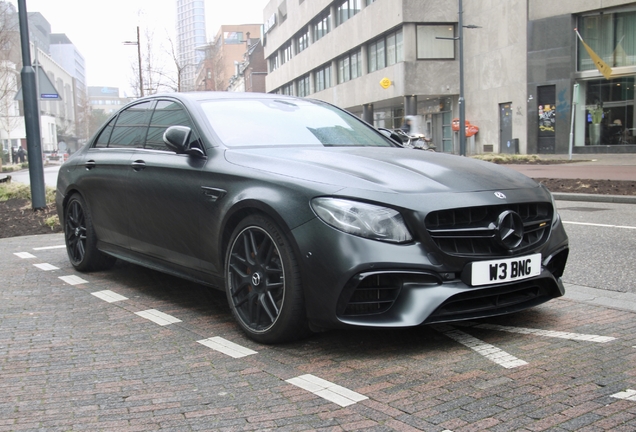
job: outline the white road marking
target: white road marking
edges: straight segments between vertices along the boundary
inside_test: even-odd
[[[626,391],[617,393],[610,396],[612,397],[625,400],[636,401],[636,390],[628,389]]]
[[[248,355],[257,354],[257,352],[250,349],[234,343],[223,338],[219,337],[214,337],[206,339],[197,341],[199,343],[212,349],[220,352],[230,356],[234,358],[239,358],[244,357]]]
[[[486,343],[478,339],[463,332],[446,325],[435,326],[447,336],[465,346],[477,352],[492,361],[505,368],[513,368],[525,365],[529,364],[528,363],[511,355],[500,349],[492,345]]]
[[[72,276],[64,276],[58,277],[62,280],[67,283],[71,285],[77,285],[81,284],[88,283],[88,281],[74,275],[70,275]]]
[[[154,322],[159,325],[163,326],[179,322],[181,322],[181,320],[169,315],[154,309],[150,309],[145,311],[135,312],[135,314],[142,317]]]
[[[59,268],[50,264],[46,263],[43,263],[39,264],[34,264],[34,266],[42,270],[48,271],[53,270],[58,270]]]
[[[634,226],[624,226],[605,224],[588,223],[580,222],[579,222],[561,221],[565,224],[582,225],[586,226],[603,227],[613,228],[628,229],[636,229],[636,227]]]
[[[64,248],[67,246],[65,245],[56,245],[58,246],[53,246],[43,247],[33,248],[33,250],[44,250],[55,249]]]
[[[309,374],[300,376],[285,381],[299,387],[325,399],[344,407],[345,407],[369,398],[358,393],[330,382]]]
[[[604,343],[616,340],[616,338],[604,336],[555,331],[517,327],[496,325],[487,323],[485,324],[480,324],[473,326],[476,328],[495,330],[513,333],[526,334],[572,340]]]
[[[124,300],[125,300],[129,299],[112,291],[108,290],[101,290],[103,291],[99,291],[91,293],[92,295],[97,297],[107,302],[111,303]]]
[[[36,256],[31,254],[27,252],[19,252],[13,254],[17,256],[20,258],[25,259],[29,259],[36,258]]]

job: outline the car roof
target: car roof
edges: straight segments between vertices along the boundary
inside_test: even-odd
[[[298,98],[291,96],[276,94],[248,92],[234,92],[212,91],[202,91],[200,92],[179,92],[155,94],[147,97],[138,99],[139,101],[149,99],[154,99],[160,97],[170,97],[183,100],[198,101],[212,100],[235,99],[298,99]]]

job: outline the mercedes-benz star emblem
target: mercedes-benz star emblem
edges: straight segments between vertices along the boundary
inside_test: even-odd
[[[499,192],[494,192],[494,194],[497,198],[502,199],[506,199],[506,195],[504,193],[497,191]]]
[[[253,287],[254,286],[258,286],[259,285],[261,281],[261,277],[259,273],[254,273],[251,278]]]
[[[519,246],[523,240],[524,230],[523,222],[520,216],[515,211],[507,210],[500,214],[497,220],[496,235],[497,241],[503,246],[509,250],[511,250]]]

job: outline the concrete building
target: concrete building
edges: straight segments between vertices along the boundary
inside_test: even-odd
[[[547,4],[544,0],[492,0],[487,2],[463,1],[463,24],[474,28],[463,28],[464,91],[466,120],[479,128],[478,133],[468,140],[467,154],[487,152],[567,153],[569,141],[573,85],[579,83],[580,102],[575,107],[574,152],[613,151],[633,151],[634,101],[633,85],[636,74],[636,3],[622,0],[564,0]],[[458,132],[453,132],[453,119],[459,117],[459,85],[458,2],[435,0],[315,0],[311,1],[271,0],[264,9],[264,49],[269,71],[266,82],[267,91],[322,99],[348,110],[379,127],[398,128],[407,115],[414,116],[416,130],[432,138],[439,151],[458,153]],[[622,123],[624,138],[615,144],[616,136],[603,130],[616,126],[602,126],[599,140],[590,140],[591,112],[598,99],[605,123],[618,119]],[[615,70],[610,80],[604,79],[573,32],[575,27]]]
[[[132,98],[124,97],[120,97],[120,92],[118,87],[109,87],[89,86],[88,89],[89,104],[91,111],[100,111],[109,116],[134,99]]]
[[[177,53],[179,65],[181,69],[179,79],[181,91],[191,91],[195,89],[195,82],[197,67],[204,57],[204,53],[196,49],[206,45],[205,4],[204,0],[177,0],[177,16],[176,20],[177,34]]]

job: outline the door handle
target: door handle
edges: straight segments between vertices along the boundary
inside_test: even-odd
[[[133,162],[132,161],[132,166],[133,170],[138,171],[144,170],[146,166],[145,161],[141,160],[137,160]]]
[[[96,162],[93,160],[89,160],[85,162],[85,166],[87,170],[89,170],[96,167]]]

